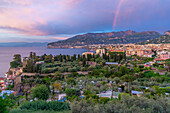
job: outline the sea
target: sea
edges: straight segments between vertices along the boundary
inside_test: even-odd
[[[81,54],[84,52],[86,52],[89,50],[85,49],[49,49],[44,46],[40,47],[0,47],[0,75],[2,78],[7,71],[8,73],[8,71],[10,67],[10,63],[13,59],[13,55],[16,54],[21,54],[21,57],[28,57],[31,51],[32,52],[37,52],[35,53],[39,56],[45,54],[50,55],[48,54],[57,55],[61,54],[66,55]]]

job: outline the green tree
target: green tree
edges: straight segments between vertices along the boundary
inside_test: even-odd
[[[21,66],[21,55],[20,54],[16,54],[13,56],[14,58],[13,57],[14,61],[10,62],[10,66],[13,68],[17,68],[20,64]]]
[[[48,56],[45,54],[41,56],[41,60],[45,60],[45,56]]]
[[[47,55],[49,56],[45,56],[45,62],[50,63],[53,61],[53,56],[51,55]]]
[[[116,77],[113,79],[116,83],[117,85],[120,81],[120,78],[118,77]]]
[[[93,113],[93,106],[92,108],[93,104],[91,105],[92,109],[89,109],[92,111],[89,111],[88,106],[89,108],[89,104],[84,100],[79,101],[81,102],[75,101],[72,103],[71,104],[71,109],[72,113],[86,113],[90,112]]]
[[[86,59],[84,57],[83,62],[83,67],[87,66],[86,65]]]
[[[33,52],[33,57],[32,55],[33,59],[36,59],[36,54],[37,53]]]
[[[78,54],[78,55],[78,59],[80,62],[81,58],[80,54]]]
[[[37,87],[32,89],[31,92],[31,93],[33,97],[34,98],[38,98],[40,100],[47,100],[49,97],[49,91],[47,87],[45,86],[47,85],[39,85],[41,86],[37,86]]]
[[[35,64],[33,60],[32,59],[28,59],[30,60],[27,60],[26,71],[31,73],[35,71],[36,69],[35,68]]]
[[[58,72],[55,72],[54,76],[56,80],[60,80],[58,79],[62,80],[64,78],[62,77],[67,77],[65,76],[63,76],[60,72],[56,71]]]
[[[17,68],[19,64],[18,63],[17,61],[12,61],[11,63],[10,61],[10,66],[13,68]]]
[[[0,113],[7,113],[7,104],[5,99],[3,99],[0,95]]]
[[[24,110],[29,110],[29,111],[25,113],[31,113],[29,112],[34,113],[47,113],[47,112],[51,113],[55,113],[59,111],[59,112],[60,113],[60,112],[65,113],[63,110],[70,110],[70,104],[65,102],[60,102],[54,101],[48,102],[41,100],[37,100],[39,101],[27,102],[25,103],[20,106],[20,109],[26,111]],[[14,113],[18,113],[18,112],[11,112]],[[24,112],[20,112],[19,113],[23,113]]]
[[[67,84],[75,85],[76,83],[75,79],[73,78],[68,78],[66,81]]]
[[[76,59],[76,54],[74,54],[73,57],[73,61],[77,60]]]
[[[29,58],[31,58],[32,60],[33,56],[33,52],[30,52],[30,54]]]
[[[51,79],[50,78],[46,76],[43,80],[44,80],[46,85],[48,88],[49,90],[50,84]]]
[[[126,74],[128,74],[128,71],[127,67],[123,66],[120,67],[120,71],[122,75],[122,76]]]
[[[165,63],[167,67],[168,72],[170,72],[170,61],[168,59]]]
[[[100,103],[106,104],[110,99],[111,98],[105,97],[100,97]]]
[[[121,80],[123,80],[123,81],[128,83],[128,93],[129,91],[129,83],[130,83],[136,78],[132,75],[127,74],[123,76],[122,75]]]
[[[14,58],[13,57],[14,61],[21,62],[21,55],[20,54],[16,54],[13,56]]]
[[[67,97],[80,96],[81,92],[80,94],[80,90],[76,89],[74,89],[68,88],[70,89],[66,89],[65,94],[66,92]]]

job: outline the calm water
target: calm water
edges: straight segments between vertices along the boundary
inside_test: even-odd
[[[82,54],[84,52],[89,51],[86,49],[48,49],[45,47],[0,47],[0,76],[4,76],[4,75],[8,70],[10,66],[10,63],[13,59],[13,55],[16,54],[21,54],[21,57],[29,56],[29,53],[32,52],[36,52],[37,55],[49,54],[56,55],[62,54],[69,55],[78,54]]]

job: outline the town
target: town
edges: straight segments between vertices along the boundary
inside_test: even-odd
[[[13,60],[10,64],[11,66],[9,70],[5,75],[5,77],[0,77],[0,95],[5,99],[16,98],[9,109],[20,107],[21,110],[25,109],[33,101],[37,102],[44,99],[47,102],[64,102],[64,108],[58,109],[52,109],[55,111],[67,110],[64,112],[70,112],[70,110],[74,113],[78,113],[84,109],[87,113],[94,110],[90,106],[96,107],[95,111],[102,109],[103,111],[110,110],[117,110],[119,113],[121,109],[125,110],[129,110],[129,112],[134,109],[140,111],[142,108],[143,112],[150,110],[149,112],[165,111],[166,112],[170,111],[169,103],[168,103],[170,95],[170,44],[149,44],[145,45],[127,44],[118,44],[116,45],[94,45],[88,46],[90,51],[85,52],[81,55],[74,54],[73,56],[65,55],[47,55],[37,56],[35,52],[30,52],[30,56],[26,57],[22,57],[18,54],[15,54]],[[140,100],[141,104],[134,106],[132,105]],[[120,102],[122,102],[124,106],[119,106]],[[141,105],[143,101],[147,106]],[[152,102],[146,102],[147,98]],[[159,107],[153,104],[155,103],[159,104]],[[129,108],[127,104],[132,104]],[[166,102],[162,105],[161,101]],[[127,103],[127,101],[131,101],[131,103]],[[115,101],[116,105],[112,105]]]

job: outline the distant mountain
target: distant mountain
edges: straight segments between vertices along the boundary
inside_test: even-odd
[[[45,46],[49,43],[45,42],[34,42],[30,43],[26,42],[9,42],[5,43],[0,43],[0,47],[34,47]]]
[[[170,43],[170,31],[167,31],[163,34],[165,35],[160,36],[159,38],[153,39],[146,41],[144,41],[137,44],[143,44],[141,45],[148,44],[158,44],[165,43],[163,44]]]
[[[169,31],[167,31],[163,34],[166,35],[170,35],[170,29]]]
[[[131,43],[135,43],[148,40],[157,38],[161,36],[161,34],[159,33],[154,31],[138,32],[130,30],[126,31],[115,32],[105,33],[89,33],[81,35],[78,35],[73,37],[66,40],[60,41],[49,43],[47,47],[50,48],[68,48],[76,46],[92,45],[95,44],[122,44]]]

